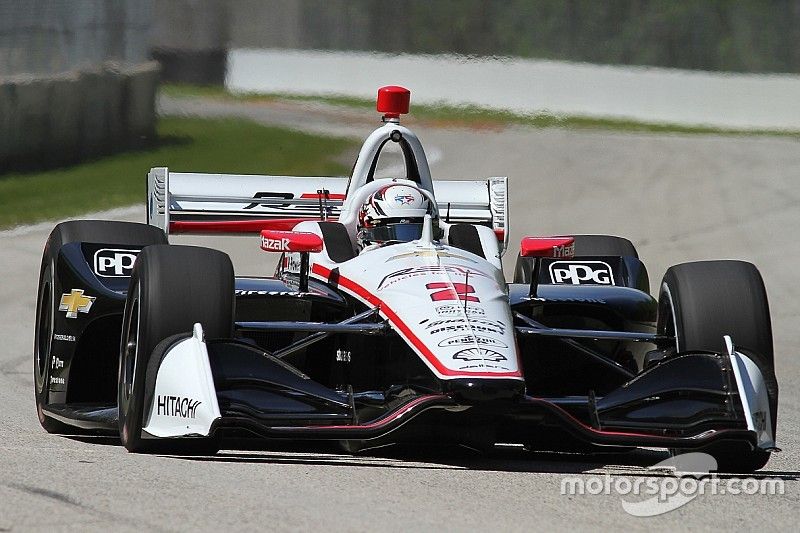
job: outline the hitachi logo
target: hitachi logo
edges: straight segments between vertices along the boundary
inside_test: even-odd
[[[195,419],[197,407],[203,402],[189,398],[174,396],[165,396],[157,395],[157,414],[160,415]]]

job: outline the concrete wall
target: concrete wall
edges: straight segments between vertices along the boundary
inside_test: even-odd
[[[153,137],[155,128],[155,97],[158,81],[158,65],[148,61],[152,26],[152,0],[0,0],[0,174],[13,168],[43,167],[73,162],[92,156],[126,148]]]
[[[153,15],[152,0],[1,0],[0,5],[0,76],[19,74],[51,74],[97,67],[107,60],[128,64],[137,64],[148,60]]]
[[[98,68],[54,75],[18,75],[0,79],[0,173],[14,168],[41,167],[70,163],[89,157],[115,151],[125,147],[143,144],[154,138],[156,117],[155,112],[155,99],[158,82],[158,66],[155,61],[127,67],[109,62]]]
[[[225,79],[229,28],[229,10],[235,5],[221,0],[155,0],[153,16],[152,58],[161,63],[163,81],[209,85],[222,85]]]

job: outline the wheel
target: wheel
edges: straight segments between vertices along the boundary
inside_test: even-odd
[[[65,222],[57,225],[50,234],[44,249],[40,270],[36,311],[33,368],[36,406],[39,422],[48,433],[75,432],[74,428],[61,423],[45,415],[43,409],[49,402],[49,387],[52,343],[57,317],[57,297],[63,291],[55,275],[59,252],[64,245],[73,242],[91,242],[143,246],[166,243],[166,236],[160,229],[143,224],[111,221],[84,220]]]
[[[659,334],[675,336],[677,351],[702,350],[725,353],[723,335],[729,335],[737,346],[747,351],[761,371],[767,387],[774,439],[777,421],[778,387],[774,369],[774,357],[770,315],[766,291],[760,273],[754,265],[740,261],[703,261],[677,265],[668,269],[661,284],[657,328]],[[739,447],[727,446],[712,450],[721,471],[748,472],[764,467],[771,454],[760,449],[744,451]]]
[[[612,256],[633,257],[638,259],[638,254],[634,246],[630,240],[621,237],[605,235],[574,235],[575,249],[577,253],[576,257],[581,256]],[[515,266],[514,283],[530,283],[535,258],[527,257],[521,257],[518,255]]]
[[[234,275],[230,258],[223,252],[199,247],[162,245],[148,247],[139,254],[131,278],[123,319],[118,387],[119,424],[121,441],[128,451],[148,453],[158,452],[201,453],[216,451],[214,439],[171,439],[162,441],[142,439],[145,386],[150,359],[159,358],[168,345],[161,343],[172,336],[191,332],[195,323],[201,324],[207,338],[228,338],[232,337],[234,296]],[[151,372],[158,371],[155,363]]]

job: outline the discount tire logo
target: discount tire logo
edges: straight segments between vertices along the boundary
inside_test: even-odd
[[[559,261],[549,264],[550,277],[553,284],[567,284],[578,285],[587,284],[614,285],[614,279],[612,269],[607,263],[600,261],[587,261],[583,262],[563,261]]]

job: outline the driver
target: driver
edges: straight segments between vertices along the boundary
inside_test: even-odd
[[[359,247],[362,251],[397,242],[406,242],[418,239],[422,236],[423,219],[425,214],[433,215],[431,203],[416,187],[394,183],[387,185],[370,195],[359,210],[356,239]],[[437,227],[435,219],[433,227]]]

